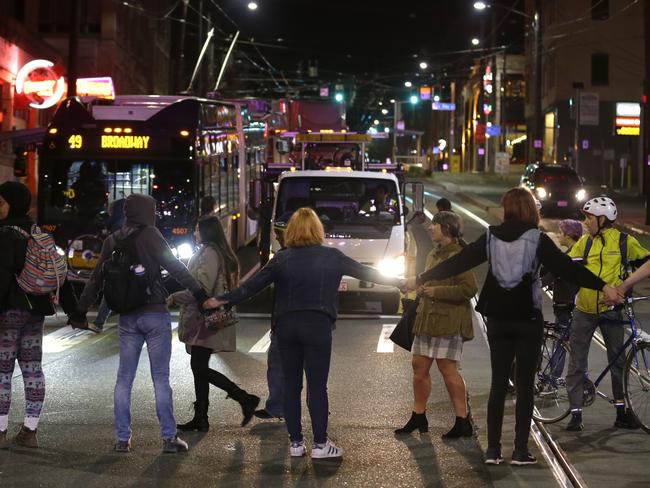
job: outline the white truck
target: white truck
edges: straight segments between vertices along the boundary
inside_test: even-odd
[[[405,217],[408,212],[397,177],[393,174],[386,172],[356,171],[349,167],[327,167],[322,170],[310,170],[286,172],[279,177],[276,188],[272,217],[271,246],[271,256],[281,248],[284,229],[294,211],[302,207],[314,208],[324,225],[326,234],[325,244],[336,248],[362,263],[375,267],[388,276],[404,276],[406,268],[407,235]],[[340,285],[341,299],[347,305],[350,298],[353,310],[377,312],[379,303],[382,314],[394,314],[399,310],[400,295],[397,289],[354,279],[350,277],[344,277]],[[423,188],[421,183],[413,183],[413,211],[422,213]]]

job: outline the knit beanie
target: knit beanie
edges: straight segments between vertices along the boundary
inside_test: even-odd
[[[0,195],[10,206],[9,212],[7,218],[18,218],[25,217],[30,210],[31,198],[31,194],[28,188],[22,183],[12,181],[8,181],[0,185]]]
[[[583,232],[583,227],[581,222],[576,220],[568,219],[559,221],[559,227],[562,232],[566,235],[570,237],[575,241],[576,241],[582,236]]]

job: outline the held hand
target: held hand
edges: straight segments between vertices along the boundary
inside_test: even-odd
[[[617,288],[612,287],[606,284],[602,291],[604,296],[603,299],[604,302],[609,305],[617,305],[623,302],[624,298],[624,293]]]
[[[215,299],[217,298],[211,297],[202,304],[203,309],[206,310],[214,309],[218,308],[227,303],[226,301],[219,300]]]
[[[411,277],[406,279],[405,284],[406,289],[410,291],[413,291],[417,289],[416,277]]]
[[[165,298],[165,302],[167,306],[171,306],[174,305],[174,300],[171,294]]]
[[[433,300],[434,298],[434,287],[432,286],[423,286],[419,288],[419,294],[421,294]]]

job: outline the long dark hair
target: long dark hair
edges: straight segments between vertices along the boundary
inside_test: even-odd
[[[203,245],[212,246],[220,256],[224,264],[227,283],[231,290],[237,287],[239,283],[239,275],[240,267],[237,257],[228,242],[221,224],[217,217],[210,217],[198,221],[199,232]]]

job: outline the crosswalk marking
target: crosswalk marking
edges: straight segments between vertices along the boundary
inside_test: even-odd
[[[394,343],[390,340],[390,336],[395,328],[397,324],[383,324],[378,341],[377,346],[377,353],[394,353]]]
[[[270,330],[263,335],[261,339],[257,341],[249,351],[249,353],[265,353],[269,350],[271,340],[270,335]]]

